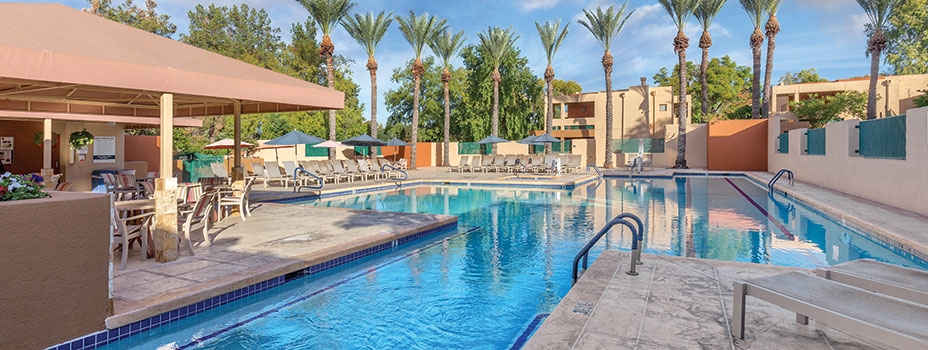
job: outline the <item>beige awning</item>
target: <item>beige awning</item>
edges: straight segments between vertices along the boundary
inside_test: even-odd
[[[279,112],[344,108],[343,93],[204,50],[121,24],[59,4],[0,4],[0,79],[0,111],[27,111],[71,114],[124,116],[157,118],[159,114],[159,96],[163,93],[174,93],[175,118],[196,116],[232,114],[234,101],[242,102],[242,113]]]

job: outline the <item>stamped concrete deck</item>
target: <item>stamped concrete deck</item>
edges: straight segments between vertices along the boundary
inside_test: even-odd
[[[195,256],[191,256],[183,249],[178,260],[168,263],[157,263],[152,259],[141,261],[139,249],[132,249],[127,268],[121,271],[116,267],[112,283],[115,315],[107,319],[107,328],[114,328],[259,282],[422,231],[456,222],[457,218],[453,216],[366,211],[261,203],[254,203],[251,218],[243,222],[237,215],[227,218],[210,230],[211,247],[203,243],[199,231],[194,232]]]
[[[746,263],[707,260],[645,254],[637,276],[627,276],[628,253],[606,251],[600,255],[522,349],[808,349],[856,349],[877,348],[872,344],[813,321],[806,326],[795,323],[795,314],[755,298],[748,297],[745,340],[735,340],[729,335],[733,299],[732,282],[736,279],[744,279],[803,269]]]

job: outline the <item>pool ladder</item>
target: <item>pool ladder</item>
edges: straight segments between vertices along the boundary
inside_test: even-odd
[[[604,175],[603,174],[601,170],[594,164],[589,164],[587,168],[587,171],[588,173],[591,168],[597,173],[598,178],[602,179]]]
[[[774,184],[786,173],[790,185],[794,185],[794,176],[793,172],[787,169],[781,169],[767,184],[769,192],[773,192]]]
[[[324,180],[318,176],[308,171],[301,167],[297,167],[294,171],[293,177],[294,185],[294,192],[298,193],[303,187],[316,190],[322,189],[324,185]],[[315,178],[319,182],[319,186],[315,186],[297,185],[298,176],[300,172],[307,174]]]
[[[578,265],[582,262],[584,272],[588,266],[588,258],[590,249],[615,225],[623,225],[629,228],[633,236],[630,268],[626,273],[632,276],[637,276],[637,265],[641,265],[641,251],[644,232],[644,227],[642,221],[636,215],[629,213],[622,213],[612,219],[578,252],[573,261],[572,268],[572,284],[575,284],[579,277],[580,273]],[[626,219],[632,219],[636,225],[634,225]]]
[[[381,168],[381,172],[386,172],[386,168],[390,168],[399,173],[403,174],[403,178],[397,178],[391,177],[387,180],[400,181],[404,181],[408,180],[408,173],[400,169],[388,164],[384,164]]]
[[[522,169],[521,173],[528,173],[528,169],[524,163],[519,159],[518,158],[515,160],[515,164],[519,165],[523,168]]]

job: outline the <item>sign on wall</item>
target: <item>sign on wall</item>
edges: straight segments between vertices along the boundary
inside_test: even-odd
[[[116,136],[95,136],[93,144],[93,163],[116,163]]]
[[[13,151],[11,150],[0,150],[0,163],[4,164],[5,165],[11,165],[13,162]]]
[[[13,150],[14,148],[14,137],[10,136],[2,136],[4,137],[0,137],[0,150]]]

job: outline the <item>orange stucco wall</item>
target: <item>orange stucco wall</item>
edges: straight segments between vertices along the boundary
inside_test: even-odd
[[[433,143],[421,142],[417,144],[417,159],[416,166],[420,168],[423,167],[428,167],[432,166],[432,153]],[[382,155],[381,156],[389,160],[405,158],[408,162],[411,157],[411,147],[409,146],[397,147],[391,146],[381,148]]]
[[[147,167],[148,171],[156,171],[159,164],[160,154],[160,136],[126,135],[125,136],[125,158],[127,162],[132,161],[143,161],[147,162]]]
[[[15,174],[39,173],[43,165],[43,146],[35,143],[35,133],[44,131],[42,122],[4,120],[0,122],[0,136],[7,137],[14,137],[13,163],[4,165],[6,170]],[[61,140],[59,135],[58,142],[53,143],[55,146],[52,151],[53,160],[52,167],[57,170],[59,167],[59,158],[58,153]]]
[[[104,320],[110,315],[110,303],[108,293],[109,198],[106,194],[92,193],[51,192],[51,198],[4,202],[0,202],[0,212],[3,218],[0,233],[3,240],[3,252],[0,256],[0,274],[3,278],[0,289],[0,344],[0,349],[39,349],[105,329]]]
[[[708,127],[707,150],[707,166],[709,170],[748,171],[767,171],[767,120],[728,120],[726,121],[718,121],[710,123]]]

